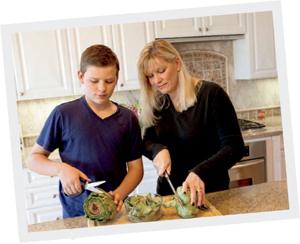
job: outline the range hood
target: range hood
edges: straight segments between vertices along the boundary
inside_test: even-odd
[[[155,38],[158,39],[164,39],[170,42],[171,43],[182,43],[193,42],[197,42],[220,41],[230,41],[235,40],[242,39],[246,38],[244,34],[237,34],[235,35],[225,35],[207,36],[199,36],[185,37],[167,38]]]

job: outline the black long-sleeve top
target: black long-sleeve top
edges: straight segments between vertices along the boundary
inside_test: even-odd
[[[197,101],[195,105],[180,113],[175,108],[168,97],[169,103],[159,112],[160,118],[155,126],[150,127],[146,129],[143,137],[144,147],[144,155],[152,161],[160,150],[164,149],[168,149],[171,157],[171,173],[170,178],[175,188],[181,186],[190,172],[194,172],[205,182],[205,193],[229,189],[229,179],[228,170],[238,161],[243,157],[244,149],[244,143],[238,123],[236,113],[228,95],[218,84],[204,80],[201,87],[199,81],[196,87],[197,91]],[[164,177],[158,177],[157,184],[157,193],[164,195],[173,194],[169,185]]]

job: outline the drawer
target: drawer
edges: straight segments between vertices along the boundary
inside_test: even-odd
[[[58,205],[60,205],[60,202],[58,194],[59,192],[58,185],[54,185],[50,186],[44,187],[26,189],[25,192],[25,205],[26,209],[30,209],[44,207]]]
[[[57,205],[55,206],[47,207],[29,210],[26,211],[28,225],[40,223],[57,220],[62,219],[62,209],[61,205]]]
[[[52,185],[58,185],[59,181],[59,179],[58,177],[54,177],[42,175],[36,173],[32,171],[27,168],[24,168],[23,171],[23,175],[24,189],[26,189],[38,187],[42,187]]]

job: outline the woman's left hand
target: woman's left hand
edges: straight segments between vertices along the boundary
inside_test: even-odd
[[[197,204],[196,206],[199,208],[203,205],[205,204],[205,185],[204,183],[198,175],[192,172],[191,172],[183,183],[182,187],[183,193],[186,193],[188,188],[190,189],[191,195],[191,203],[192,205]],[[198,199],[197,203],[194,201],[196,201],[196,197],[197,195]]]

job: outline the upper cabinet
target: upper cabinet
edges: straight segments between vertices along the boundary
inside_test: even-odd
[[[50,31],[29,32],[14,34],[12,35],[15,76],[17,91],[17,96],[18,100],[38,99],[39,98],[59,96],[67,96],[73,93],[71,84],[72,82],[72,78],[71,65],[69,57],[69,53],[66,30],[54,30]]]
[[[85,93],[84,87],[79,81],[77,74],[80,64],[81,53],[88,47],[95,44],[103,44],[111,48],[118,56],[120,63],[120,71],[117,91],[140,89],[139,85],[137,71],[137,61],[141,50],[148,42],[154,39],[154,26],[153,22],[142,22],[140,23],[86,27],[56,30],[21,33],[13,34],[13,51],[14,57],[17,100],[25,100],[76,95],[81,95]]]
[[[77,74],[80,67],[80,61],[81,55],[85,49],[92,45],[99,44],[103,44],[107,46],[112,47],[113,46],[112,37],[112,28],[111,24],[106,26],[101,26],[85,27],[68,29],[67,31],[68,35],[70,54],[72,74],[73,87],[73,91],[75,95],[83,94],[85,93],[84,86],[79,80]]]
[[[118,90],[120,91],[140,89],[140,86],[138,81],[137,62],[141,51],[148,42],[154,40],[154,27],[153,22],[141,22],[139,23],[121,24],[113,26],[113,36],[114,44],[113,48],[119,59],[120,63],[120,71],[118,85]]]
[[[168,38],[185,37],[202,36],[219,35],[223,35],[244,34],[246,31],[245,14],[232,14],[228,15],[224,15],[205,17],[201,17],[181,19],[155,21],[155,38]]]
[[[233,42],[234,54],[235,75],[235,79],[253,79],[272,78],[277,77],[276,58],[275,51],[274,32],[273,23],[272,12],[267,12],[247,13],[247,33],[244,39],[237,40]]]

